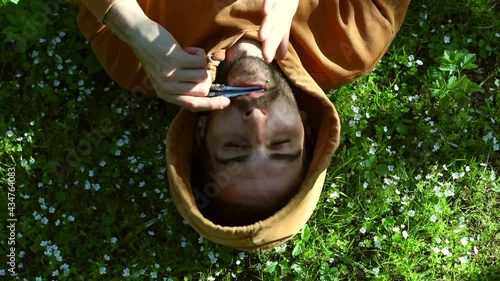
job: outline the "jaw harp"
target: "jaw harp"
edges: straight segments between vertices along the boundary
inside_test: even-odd
[[[208,97],[211,97],[222,96],[230,98],[245,95],[251,93],[264,91],[264,87],[255,86],[245,87],[229,86],[222,84],[212,84],[210,88],[210,93],[209,91]]]

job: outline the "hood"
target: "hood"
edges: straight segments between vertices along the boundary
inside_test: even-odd
[[[264,250],[272,248],[292,238],[306,223],[311,216],[318,202],[325,181],[326,171],[333,154],[339,145],[340,133],[340,121],[336,109],[320,87],[306,71],[291,45],[285,58],[277,63],[290,82],[300,109],[306,111],[315,139],[312,159],[304,179],[298,191],[284,207],[268,218],[254,223],[250,225],[234,227],[217,225],[203,216],[195,203],[196,199],[190,181],[192,173],[197,172],[192,170],[193,149],[199,114],[182,109],[174,119],[168,131],[167,136],[166,152],[171,196],[179,213],[201,235],[213,242],[244,251]],[[242,33],[222,42],[213,48],[209,55],[222,49],[223,44],[234,43],[236,38],[241,38]],[[244,37],[257,38],[257,30],[245,32]]]

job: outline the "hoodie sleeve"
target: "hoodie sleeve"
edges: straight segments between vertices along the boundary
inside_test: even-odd
[[[70,0],[72,3],[85,6],[95,17],[100,23],[102,23],[106,14],[111,8],[114,5],[123,0]]]
[[[304,67],[323,89],[336,88],[343,84],[349,83],[372,70],[387,50],[402,25],[410,0],[310,0],[308,1],[300,1],[298,10],[292,25],[291,44],[299,56]]]

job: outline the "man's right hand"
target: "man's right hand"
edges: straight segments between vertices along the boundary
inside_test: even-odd
[[[187,48],[183,49],[167,30],[147,17],[135,0],[124,0],[114,5],[107,14],[104,21],[119,38],[130,46],[142,64],[151,84],[160,98],[168,102],[173,103],[192,111],[218,110],[228,106],[230,102],[227,97],[217,97],[211,98],[207,97],[212,81],[211,75],[206,68],[207,62],[204,50],[199,48]]]

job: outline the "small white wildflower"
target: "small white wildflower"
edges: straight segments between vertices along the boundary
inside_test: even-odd
[[[443,247],[445,248],[441,249],[441,253],[446,256],[452,256],[452,254],[449,250],[448,247]]]
[[[364,189],[368,188],[369,185],[366,181],[365,183],[364,181],[363,186]]]
[[[467,237],[464,237],[460,239],[460,243],[465,246],[466,245],[467,245],[469,241]]]
[[[104,254],[104,260],[109,261],[110,260],[110,256],[106,254],[105,256]]]
[[[358,245],[358,247],[366,247],[365,243],[363,242],[359,242]]]
[[[354,204],[354,202],[350,201],[352,202],[349,202],[347,206],[350,208],[353,208]]]
[[[116,156],[120,156],[121,154],[121,150],[117,149],[116,151],[115,149],[115,154]]]
[[[446,197],[451,197],[455,195],[454,190],[455,189],[449,189],[445,191],[444,194]]]
[[[414,217],[415,215],[415,211],[414,210],[410,210],[409,209],[408,214],[410,217]]]
[[[433,215],[430,217],[430,221],[432,222],[436,222],[438,219],[439,218],[435,215]]]
[[[330,198],[335,199],[339,198],[340,196],[339,192],[335,191],[330,194]]]
[[[361,232],[359,233],[365,234],[366,233],[366,229],[367,228],[363,227],[359,230]]]
[[[408,58],[409,61],[413,61],[414,59],[414,55],[409,55]]]
[[[433,149],[433,151],[436,151],[440,149],[440,145],[436,144],[434,144]]]
[[[369,154],[370,154],[374,155],[376,153],[376,149],[373,147],[372,146],[369,150]]]
[[[9,129],[6,133],[7,137],[9,137],[9,138],[13,136],[15,134],[10,130]]]
[[[356,132],[356,137],[361,137],[361,132],[359,131]]]
[[[125,277],[129,277],[130,275],[130,270],[129,268],[125,268],[122,273],[122,276]]]
[[[100,161],[99,165],[102,167],[106,166],[106,162],[103,160],[101,161]]]
[[[443,40],[445,44],[449,44],[451,40],[451,36],[447,34],[447,35],[444,36]]]
[[[394,168],[396,168],[392,165],[388,165],[388,170],[390,171],[394,171]]]
[[[355,113],[359,113],[359,107],[357,106],[353,106],[355,105],[351,106],[352,111]]]
[[[399,232],[400,230],[400,228],[398,227],[393,227],[392,230],[394,232]]]
[[[437,247],[433,247],[432,249],[435,253],[439,253],[440,251],[441,250]]]
[[[112,237],[110,241],[112,244],[117,244],[115,243],[119,240],[115,237]]]
[[[466,256],[461,256],[459,259],[460,263],[463,264],[467,263],[468,259],[468,257]]]
[[[99,269],[99,273],[102,275],[106,274],[106,267],[102,267]]]
[[[399,89],[399,87],[396,83],[393,88],[394,88],[395,91],[398,91]]]
[[[88,176],[91,177],[95,176],[94,175],[94,171],[93,170],[89,170]]]
[[[377,276],[379,274],[380,270],[379,268],[373,268],[371,271],[373,275]]]
[[[408,234],[406,230],[403,230],[402,233],[403,238],[406,239],[407,239],[409,235]]]
[[[416,64],[420,66],[424,64],[423,63],[420,59],[417,59],[416,62]]]

